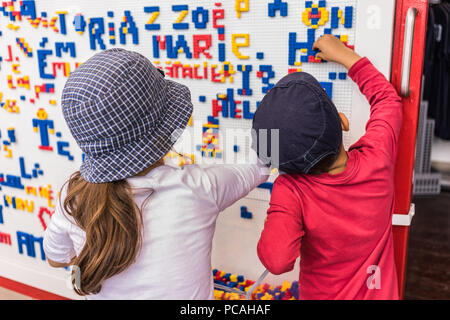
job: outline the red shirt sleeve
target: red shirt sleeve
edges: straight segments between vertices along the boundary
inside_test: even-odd
[[[370,118],[366,126],[366,134],[355,144],[373,148],[387,156],[391,161],[395,160],[398,137],[402,123],[402,106],[401,99],[392,85],[373,65],[367,58],[362,58],[351,67],[348,74],[358,86],[362,94],[364,94],[370,105]]]
[[[290,271],[293,269],[296,259],[300,254],[301,240],[304,234],[301,212],[301,205],[299,196],[295,189],[294,185],[290,183],[286,175],[281,175],[276,180],[274,184],[266,220],[257,247],[258,256],[262,263],[271,273],[276,275]]]

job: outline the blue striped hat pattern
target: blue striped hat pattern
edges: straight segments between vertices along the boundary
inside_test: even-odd
[[[175,142],[171,134],[186,127],[193,110],[189,89],[184,85],[165,79],[163,74],[144,56],[135,52],[114,48],[96,54],[80,66],[69,76],[62,93],[62,109],[65,120],[75,140],[85,155],[85,159],[80,169],[81,174],[86,181],[93,183],[111,182],[134,176],[158,161],[168,153]]]

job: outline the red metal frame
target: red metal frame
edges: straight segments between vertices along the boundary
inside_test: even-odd
[[[407,12],[410,7],[414,7],[419,11],[416,20],[411,68],[410,87],[410,95],[406,98],[402,98],[404,119],[399,138],[398,155],[396,163],[395,176],[395,214],[408,214],[410,208],[412,193],[412,184],[415,154],[415,148],[420,100],[426,31],[428,10],[428,0],[397,0],[396,9],[396,20],[394,32],[394,37],[391,82],[400,93],[402,56],[403,52],[403,42],[405,23],[405,17]],[[393,226],[395,258],[398,276],[400,297],[403,298],[404,291],[407,250],[409,227],[397,226]]]

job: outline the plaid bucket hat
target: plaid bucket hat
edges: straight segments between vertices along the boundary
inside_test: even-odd
[[[87,181],[93,183],[111,182],[134,176],[158,161],[169,152],[181,133],[186,127],[193,110],[189,89],[184,85],[164,79],[164,74],[141,54],[117,48],[101,51],[89,59],[79,67],[69,76],[62,93],[62,109],[65,120],[75,140],[86,156],[80,170],[82,177]]]

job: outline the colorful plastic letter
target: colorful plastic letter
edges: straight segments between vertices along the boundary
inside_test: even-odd
[[[248,59],[251,57],[242,55],[240,51],[239,50],[240,47],[248,47],[250,42],[250,35],[248,34],[232,34],[232,50],[236,57],[238,57],[240,59]],[[237,40],[238,39],[244,39],[244,42],[242,43],[238,43]]]

